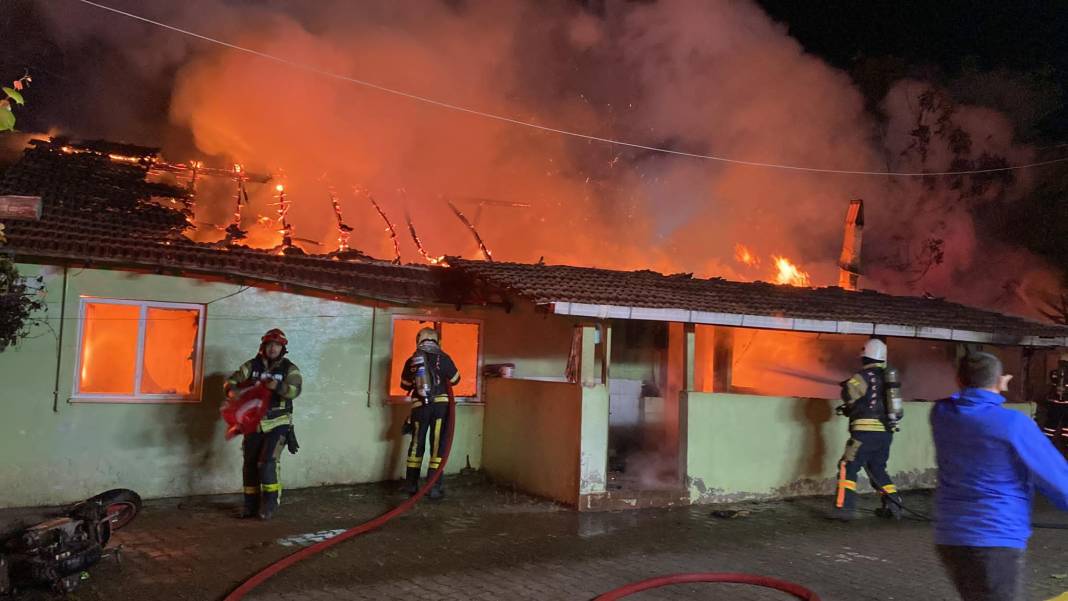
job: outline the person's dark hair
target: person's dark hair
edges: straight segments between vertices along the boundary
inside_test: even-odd
[[[960,361],[958,369],[958,378],[962,386],[968,388],[991,388],[997,385],[1003,373],[1003,367],[1001,361],[993,354],[982,352],[974,352],[966,355]]]

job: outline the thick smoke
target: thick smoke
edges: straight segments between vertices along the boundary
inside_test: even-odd
[[[340,192],[354,247],[387,259],[393,251],[377,213],[352,187],[370,190],[399,227],[410,214],[430,254],[479,255],[474,240],[445,205],[450,199],[476,223],[497,259],[681,271],[739,279],[772,279],[772,255],[786,255],[810,272],[814,285],[835,284],[845,208],[852,197],[867,201],[863,286],[901,293],[928,293],[1012,311],[1027,311],[1027,298],[1057,279],[1033,255],[988,241],[974,216],[996,203],[1010,203],[1029,188],[1026,171],[1009,178],[901,178],[806,173],[684,158],[558,136],[386,94],[128,21],[81,5],[55,2],[54,25],[67,44],[102,38],[128,54],[143,79],[167,81],[172,90],[169,120],[191,131],[198,153],[283,177],[294,205],[291,217],[297,236],[320,242],[308,251],[332,251],[335,238],[328,187]],[[846,75],[812,56],[754,4],[740,1],[662,0],[652,3],[608,2],[603,14],[592,15],[573,2],[436,0],[249,4],[203,0],[194,2],[120,6],[294,61],[448,102],[555,127],[684,151],[755,161],[852,170],[939,171],[1027,162],[1032,153],[1014,143],[1012,123],[983,107],[952,106],[943,91],[922,81],[899,81],[882,103],[883,120],[866,113],[862,97]],[[278,234],[252,221],[273,215],[271,186],[260,186],[245,217],[254,244],[272,246]],[[229,185],[204,187],[197,220],[224,226],[231,212]],[[757,268],[733,260],[739,242],[763,259]],[[418,260],[414,246],[404,237],[405,260]],[[205,226],[201,238],[221,235]]]

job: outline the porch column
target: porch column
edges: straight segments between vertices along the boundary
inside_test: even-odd
[[[690,391],[697,390],[696,386],[697,376],[697,337],[695,324],[689,323],[684,324],[684,357],[683,361],[685,373],[684,380],[684,391]]]
[[[722,327],[716,327],[714,337],[712,391],[719,393],[728,393],[731,389],[734,340],[733,329]]]

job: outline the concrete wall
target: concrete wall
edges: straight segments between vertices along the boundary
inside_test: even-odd
[[[609,419],[609,396],[607,387],[602,384],[582,386],[580,469],[579,495],[603,493],[606,489],[607,475],[607,462]]]
[[[839,402],[828,400],[688,392],[685,399],[687,436],[687,467],[691,501],[695,503],[725,502],[748,499],[775,498],[815,494],[830,494],[834,491],[836,467],[848,436],[846,418],[835,415],[833,409]],[[902,432],[896,433],[888,469],[899,488],[932,487],[935,483],[935,457],[928,418],[933,402],[906,403]],[[1031,410],[1027,404],[1006,405],[1022,411]],[[860,485],[860,491],[871,490],[864,481]]]
[[[486,401],[483,449],[483,466],[487,473],[497,481],[514,484],[524,491],[572,505],[577,503],[579,488],[579,465],[582,388],[576,384],[515,379],[487,379],[486,384]]]
[[[4,425],[0,445],[5,467],[0,473],[0,507],[65,503],[117,486],[133,488],[146,497],[233,492],[240,489],[240,438],[226,443],[218,412],[223,378],[255,353],[263,331],[280,326],[290,338],[290,357],[303,369],[305,390],[295,404],[295,423],[302,450],[295,457],[285,453],[282,462],[283,485],[290,487],[374,481],[400,477],[407,440],[399,431],[408,407],[389,403],[386,395],[390,348],[389,311],[361,305],[252,288],[230,297],[239,286],[185,278],[77,268],[69,271],[65,314],[61,317],[62,268],[19,265],[24,276],[44,275],[47,292],[47,323],[62,336],[62,348],[57,355],[57,338],[45,327],[34,329],[30,338],[0,354],[0,380],[3,384]],[[203,401],[184,404],[70,403],[78,341],[78,308],[81,295],[144,300],[207,303]],[[483,405],[460,405],[450,472],[481,464]],[[505,353],[506,335],[487,328],[487,346]],[[557,365],[531,361],[531,370],[552,371]],[[53,390],[58,400],[53,410]]]

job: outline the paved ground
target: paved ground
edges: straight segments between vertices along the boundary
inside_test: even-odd
[[[742,571],[779,577],[808,586],[827,600],[934,600],[955,598],[932,553],[930,525],[917,521],[890,523],[872,516],[854,524],[831,523],[819,518],[827,498],[744,505],[749,515],[732,519],[712,517],[710,507],[581,514],[489,484],[476,474],[450,480],[448,500],[434,504],[426,502],[381,530],[344,543],[275,577],[247,598],[265,601],[475,599],[585,600],[622,584],[656,575],[695,571]],[[124,546],[121,563],[109,559],[93,568],[91,580],[70,598],[78,600],[217,600],[259,568],[319,538],[373,516],[403,499],[392,484],[315,489],[289,492],[276,520],[267,524],[229,518],[236,496],[150,501],[142,515],[116,537]],[[1039,530],[1031,542],[1029,598],[1042,601],[1068,590],[1068,537],[1063,530]],[[630,599],[787,600],[786,594],[732,585],[684,585],[638,594]],[[908,494],[907,503],[926,511],[931,500],[925,493]],[[28,517],[25,512],[0,511],[0,525]],[[1068,522],[1068,517],[1043,508],[1036,519]],[[19,598],[38,600],[54,598],[48,593],[31,592]]]

